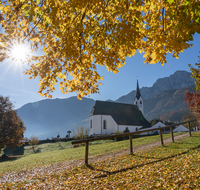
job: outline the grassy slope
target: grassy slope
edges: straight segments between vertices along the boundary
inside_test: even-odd
[[[24,182],[7,184],[0,186],[0,188],[13,188],[18,189],[22,188],[51,189],[189,189],[200,189],[200,132],[194,133],[192,137],[187,137],[174,143],[170,143],[163,147],[161,146],[144,151],[138,152],[133,155],[126,154],[116,158],[112,158],[105,161],[92,164],[88,167],[82,166],[74,168],[71,170],[62,170],[52,174],[47,174],[43,176],[36,175],[35,177],[31,178]]]
[[[74,148],[59,150],[59,143],[46,143],[48,144],[39,145],[36,149],[36,151],[39,147],[41,151],[41,153],[33,154],[28,154],[21,157],[16,158],[12,158],[7,161],[3,160],[0,161],[0,174],[17,171],[22,170],[30,169],[36,167],[40,167],[44,165],[51,164],[61,163],[67,160],[71,160],[84,158],[85,148],[84,146],[78,147],[79,148]],[[89,156],[104,154],[108,152],[119,151],[123,149],[129,148],[129,140],[119,141],[117,142],[110,140],[106,141],[97,141],[93,142],[94,146],[89,146]],[[153,136],[133,139],[133,147],[146,144],[160,140],[160,135],[155,135],[157,136]],[[62,147],[67,147],[71,146],[68,141],[64,143],[60,143]],[[166,134],[162,137],[166,138],[170,137],[170,134]],[[32,147],[27,145],[26,149],[30,149]],[[177,135],[182,133],[176,133],[173,135]],[[25,150],[25,154],[29,151]],[[109,143],[104,143],[106,142],[111,142]]]

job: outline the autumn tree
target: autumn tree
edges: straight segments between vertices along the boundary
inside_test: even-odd
[[[189,88],[185,95],[185,100],[191,113],[199,120],[200,120],[200,56],[198,56],[199,59],[197,64],[196,62],[194,67],[189,64],[191,72],[192,72],[192,77],[197,80],[195,80],[196,88],[191,90]]]
[[[22,120],[21,119],[13,109],[13,104],[10,102],[9,97],[6,97],[0,96],[0,150],[3,148],[8,147],[12,147],[14,148],[23,144],[23,133],[24,133],[26,128],[25,127]]]
[[[185,95],[185,99],[189,109],[192,114],[199,120],[200,120],[200,94],[199,90],[196,90],[192,92],[191,93],[189,88]]]
[[[119,72],[119,68],[125,65],[125,58],[128,56],[134,56],[136,52],[144,53],[145,63],[155,64],[159,63],[163,64],[166,63],[166,54],[171,53],[173,57],[179,58],[179,53],[193,46],[189,42],[193,40],[193,35],[200,32],[200,1],[198,0],[126,0],[62,0],[58,1],[54,0],[8,0],[0,3],[0,23],[2,28],[0,36],[0,61],[10,58],[14,59],[11,55],[13,46],[28,41],[32,50],[35,51],[42,49],[44,54],[40,56],[30,56],[29,62],[31,67],[24,73],[29,75],[33,78],[39,77],[40,83],[39,94],[52,98],[51,94],[55,89],[55,85],[59,83],[62,93],[77,92],[79,98],[92,93],[97,93],[103,77],[98,74],[97,69],[97,65],[106,66],[107,70],[115,73]]]
[[[197,118],[194,114],[193,112],[192,114],[190,110],[187,110],[185,114],[183,116],[181,120],[181,122],[183,122],[191,120],[197,119]],[[194,122],[190,122],[190,124],[192,128],[198,125],[198,121],[192,121]],[[188,128],[188,124],[184,124],[186,128],[187,126]]]
[[[36,144],[37,145],[39,142],[38,137],[34,135],[33,134],[29,140],[29,145],[31,145],[34,152],[36,150],[34,149]]]

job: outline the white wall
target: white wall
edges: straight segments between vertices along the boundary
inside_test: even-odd
[[[90,128],[90,130],[89,134],[91,135],[96,134],[94,135],[105,134],[109,134],[113,133],[118,130],[116,122],[115,122],[111,116],[105,115],[94,115],[89,118],[89,127],[90,125],[90,120],[92,120],[92,128]],[[103,123],[105,119],[106,123],[106,129],[103,129]]]
[[[138,130],[143,127],[142,126],[138,126],[122,125],[117,125],[117,124],[111,116],[105,115],[94,115],[89,118],[89,126],[90,130],[89,135],[93,135],[108,134],[112,134],[116,132],[117,131],[121,131],[121,129],[123,133],[127,126],[130,132],[135,132],[137,127]],[[103,123],[105,119],[106,123],[106,129],[103,128]],[[90,123],[92,119],[92,129]]]
[[[123,130],[121,131],[123,132],[126,128],[127,126],[130,132],[135,132],[137,127],[138,131],[141,127],[142,129],[142,126],[137,126],[123,125],[119,125],[119,131]]]
[[[101,134],[101,117],[98,116],[100,115],[93,115],[95,116],[91,116],[89,119],[89,126],[90,130],[89,135],[97,134]],[[91,121],[92,119],[92,129],[91,126],[91,122],[90,124]]]
[[[119,130],[117,128],[117,124],[111,116],[103,115],[102,116],[102,134],[110,134],[115,133],[115,131]],[[106,120],[107,128],[108,129],[103,129],[103,121]]]

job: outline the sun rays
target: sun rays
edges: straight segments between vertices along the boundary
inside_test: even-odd
[[[24,44],[20,43],[16,43],[12,45],[11,45],[9,49],[9,58],[10,58],[12,62],[17,63],[25,63],[28,59],[30,55],[30,51],[28,47]]]

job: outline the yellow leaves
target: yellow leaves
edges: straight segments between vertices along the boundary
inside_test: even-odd
[[[71,91],[75,91],[81,96],[97,92],[100,78],[96,73],[91,75],[89,71],[93,71],[92,63],[98,64],[106,67],[111,72],[117,73],[119,68],[125,64],[125,58],[134,56],[137,51],[144,53],[145,63],[149,63],[153,64],[160,63],[163,65],[166,61],[166,55],[171,52],[174,57],[178,58],[179,52],[191,47],[187,42],[190,40],[194,33],[198,32],[200,27],[198,22],[193,22],[194,18],[194,12],[190,11],[186,16],[185,8],[180,1],[177,2],[178,6],[171,2],[153,0],[149,1],[131,1],[129,2],[116,0],[107,2],[103,1],[76,1],[72,2],[64,1],[43,1],[43,6],[39,6],[39,0],[34,0],[29,3],[23,5],[16,19],[16,9],[11,9],[13,5],[2,5],[0,7],[4,11],[3,16],[7,19],[3,22],[6,27],[10,27],[10,23],[14,26],[14,30],[7,30],[8,37],[12,39],[12,35],[21,35],[22,39],[25,37],[30,41],[32,49],[36,50],[38,45],[42,46],[45,55],[39,57],[37,61],[41,64],[37,68],[28,70],[30,75],[41,77],[41,90],[44,92],[49,90],[52,91],[50,87],[50,81],[57,77],[64,82],[62,86],[62,92],[68,92],[68,86]],[[17,33],[18,29],[14,23],[17,19],[21,25],[21,29],[23,34]],[[73,76],[66,82],[66,75],[61,72],[66,72],[68,76]],[[184,6],[188,6],[188,9],[195,5],[193,0],[190,4]],[[80,75],[78,71],[86,70],[86,75]],[[36,29],[32,30],[27,29],[33,24]],[[165,15],[162,15],[162,10],[165,6]],[[59,71],[55,69],[59,62]],[[20,5],[16,3],[16,8]],[[30,19],[27,18],[26,11]],[[36,69],[39,74],[35,73]]]
[[[170,144],[165,147],[158,147],[138,152],[133,155],[127,155],[127,154],[111,158],[101,161],[93,163],[90,167],[81,166],[72,168],[67,170],[65,169],[60,169],[55,171],[50,174],[46,173],[42,176],[38,173],[33,179],[18,183],[19,186],[26,184],[31,189],[35,188],[34,186],[49,188],[57,184],[57,189],[61,183],[63,189],[72,189],[75,185],[77,189],[94,189],[98,187],[98,189],[190,189],[197,189],[200,187],[199,166],[198,160],[199,152],[199,136],[195,136],[189,144],[184,140],[178,143],[178,148],[176,147],[177,143]],[[37,183],[31,182],[37,179]],[[11,184],[6,184],[10,187]],[[47,183],[49,186],[45,186]]]
[[[34,34],[30,36],[32,37],[28,38],[33,42],[35,42],[40,41],[39,34]]]

